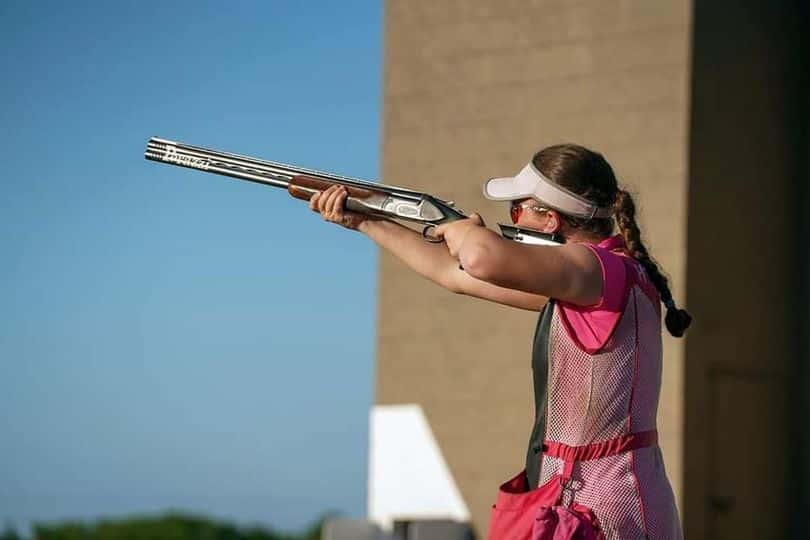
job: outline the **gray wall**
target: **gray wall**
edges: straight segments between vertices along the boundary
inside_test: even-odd
[[[463,209],[481,212],[489,225],[508,219],[504,207],[482,200],[481,180],[517,171],[537,148],[560,141],[575,141],[603,152],[640,202],[642,231],[652,252],[672,278],[675,297],[695,315],[695,324],[685,341],[665,337],[665,373],[659,423],[667,470],[679,500],[687,538],[761,538],[810,537],[807,522],[810,455],[806,415],[810,410],[810,268],[806,246],[810,237],[810,178],[808,6],[806,0],[706,0],[693,6],[690,0],[527,1],[389,0],[386,5],[383,152],[382,178],[386,183],[407,185],[456,200]],[[376,400],[379,404],[420,402],[471,512],[479,535],[484,536],[497,484],[521,468],[532,417],[529,353],[535,315],[456,296],[422,280],[384,252],[380,257]]]
[[[480,184],[488,177],[516,173],[540,147],[559,142],[577,142],[603,152],[624,182],[638,194],[642,228],[652,253],[672,276],[676,298],[684,299],[685,283],[689,68],[692,4],[687,0],[608,0],[590,3],[573,0],[390,0],[386,3],[382,178],[386,183],[407,185],[458,201],[462,209],[481,212],[489,225],[508,220],[505,206],[483,201]],[[498,485],[522,468],[534,414],[531,390],[530,349],[536,315],[467,298],[455,296],[414,275],[386,253],[380,253],[376,401],[382,404],[420,402],[470,510],[479,536],[484,536]],[[659,423],[667,470],[676,492],[681,492],[683,425],[683,340],[665,337],[665,371]]]
[[[794,538],[810,538],[810,524],[806,518],[810,513],[810,432],[807,428],[810,411],[810,252],[805,248],[810,242],[810,3],[801,0],[797,0],[797,15],[793,29],[794,36],[798,36],[794,64],[797,75],[797,104],[800,108],[794,125],[797,154],[796,190],[797,194],[795,211],[798,217],[798,262],[795,280],[798,293],[795,304],[798,336],[792,406],[793,415],[791,422],[792,452],[788,455],[794,468],[788,492],[793,503],[789,508],[792,516],[790,536]]]
[[[802,125],[806,126],[806,62],[800,53],[799,36],[809,28],[799,19],[797,2],[716,0],[696,3],[694,15],[688,254],[688,305],[696,315],[696,326],[690,331],[686,353],[685,533],[687,538],[785,538],[791,525],[788,511],[801,495],[791,458],[808,457],[807,450],[795,444],[796,422],[807,425],[796,413],[800,360],[799,325],[806,320],[806,302],[797,302],[798,282],[806,237],[800,235],[800,196],[806,186],[806,156],[800,148]]]

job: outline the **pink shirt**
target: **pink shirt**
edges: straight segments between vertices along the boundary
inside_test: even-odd
[[[660,299],[657,291],[649,279],[642,265],[633,258],[626,254],[624,240],[621,235],[615,235],[596,244],[584,243],[598,259],[602,273],[602,296],[597,304],[590,306],[582,306],[565,302],[559,302],[565,328],[570,337],[587,353],[593,354],[602,349],[612,335],[624,311],[630,288],[636,282],[658,308],[660,316]]]

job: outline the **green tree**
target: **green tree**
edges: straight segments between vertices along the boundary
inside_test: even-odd
[[[239,528],[231,524],[202,517],[176,513],[171,513],[160,516],[141,516],[112,520],[102,520],[89,524],[78,522],[65,522],[54,524],[35,524],[33,540],[320,540],[322,525],[327,516],[323,517],[299,534],[284,533],[260,527]],[[18,536],[0,536],[0,540],[23,540]],[[12,531],[5,534],[17,534]]]
[[[12,529],[10,525],[7,525],[3,531],[0,535],[0,540],[23,540],[21,536],[17,534],[15,530]]]

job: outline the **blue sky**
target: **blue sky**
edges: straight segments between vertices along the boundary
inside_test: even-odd
[[[381,70],[381,5],[377,2],[174,2],[150,5],[132,2],[5,2],[0,3],[0,158],[0,244],[0,519],[25,528],[31,521],[118,515],[175,508],[288,529],[299,528],[328,509],[359,517],[365,512],[368,412],[372,400],[375,318],[376,250],[368,239],[325,222],[283,191],[143,160],[144,146],[150,135],[372,179],[378,177]]]

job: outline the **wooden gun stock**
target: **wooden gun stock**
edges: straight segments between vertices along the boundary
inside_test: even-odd
[[[348,191],[348,196],[355,199],[368,199],[375,195],[374,191],[369,190],[346,185],[339,182],[332,182],[302,175],[292,177],[287,188],[289,194],[293,197],[305,201],[309,201],[315,191],[324,191],[333,185],[337,184],[344,185]]]

